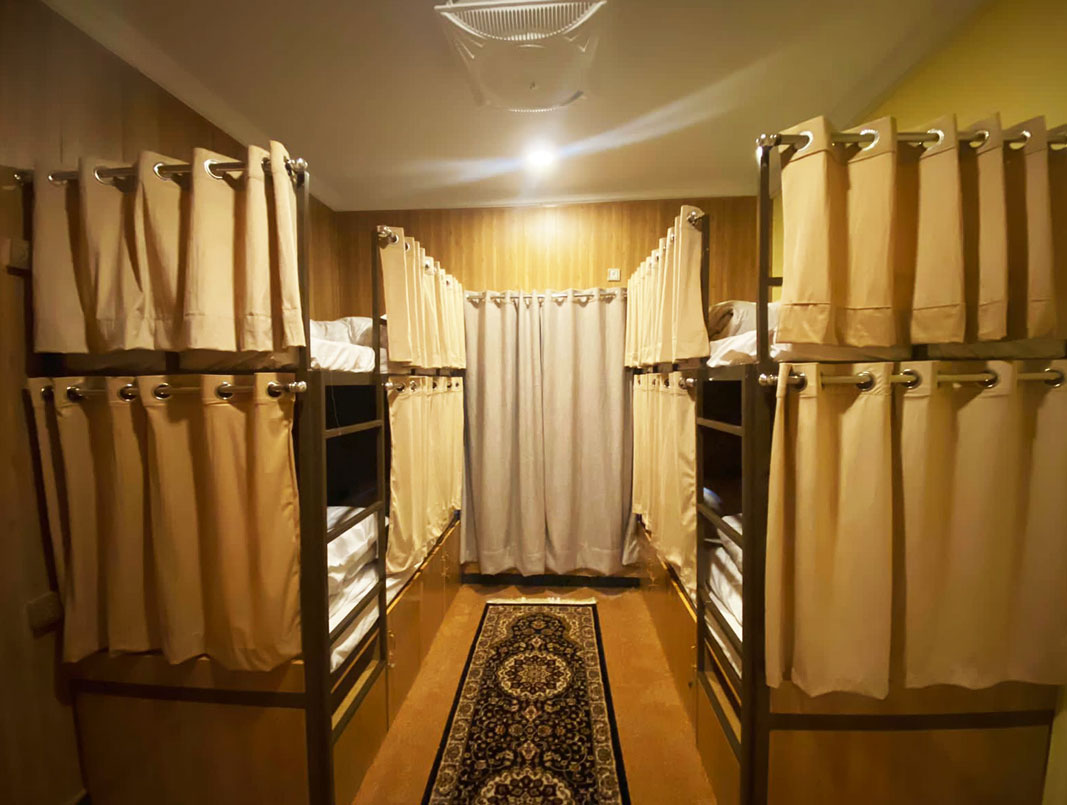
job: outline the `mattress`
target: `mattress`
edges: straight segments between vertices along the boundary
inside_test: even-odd
[[[362,373],[374,371],[373,332],[371,318],[353,316],[329,321],[311,320],[311,368],[327,371]],[[387,371],[386,329],[383,323],[381,330],[382,340],[380,354],[382,371]]]
[[[332,646],[330,660],[331,673],[341,666],[360,642],[372,629],[377,622],[379,614],[377,603],[369,603],[365,609],[345,631]],[[386,578],[386,602],[391,603],[416,571],[412,570],[401,574],[391,575]],[[360,571],[357,583],[364,592],[372,588],[379,577],[376,563],[370,563]],[[331,629],[342,619],[343,615],[335,620],[331,614]]]

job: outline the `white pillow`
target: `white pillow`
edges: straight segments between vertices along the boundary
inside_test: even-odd
[[[328,321],[320,321],[312,320],[310,329],[312,337],[330,341],[350,343],[349,333],[349,329],[344,320]]]

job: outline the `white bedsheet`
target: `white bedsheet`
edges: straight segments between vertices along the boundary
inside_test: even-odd
[[[312,368],[323,370],[345,372],[369,372],[374,370],[374,353],[372,348],[345,342],[311,337],[311,362]]]
[[[334,597],[345,594],[357,575],[367,562],[374,559],[377,554],[377,517],[372,515],[365,518],[338,536],[327,545],[327,577],[331,616],[334,608]],[[362,507],[328,507],[327,519],[328,529],[349,515],[363,511]]]
[[[833,362],[890,361],[905,360],[910,357],[910,349],[906,347],[874,348],[849,347],[826,345],[778,343],[771,334],[770,357],[777,362]],[[710,355],[706,365],[712,368],[756,362],[757,343],[755,330],[716,340],[710,341]]]
[[[378,605],[372,601],[334,644],[331,651],[330,666],[332,672],[341,666],[349,655],[376,624],[378,619]],[[386,582],[386,600],[391,603],[406,583],[415,574],[413,570],[406,573],[388,576]],[[369,581],[362,581],[364,591],[371,588],[378,577],[377,565],[372,563],[361,572]],[[331,614],[331,629],[341,618],[334,620]]]

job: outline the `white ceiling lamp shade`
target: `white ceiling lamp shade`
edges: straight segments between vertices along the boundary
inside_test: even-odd
[[[467,70],[478,102],[514,111],[548,111],[568,105],[584,95],[589,68],[596,51],[600,19],[597,13],[608,0],[530,0],[523,2],[508,0],[483,0],[479,2],[451,2],[434,7],[443,20],[445,29]]]

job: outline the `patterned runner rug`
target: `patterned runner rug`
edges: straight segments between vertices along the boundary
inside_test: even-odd
[[[612,706],[595,603],[487,603],[424,796],[423,804],[468,803],[475,805],[564,805],[575,803],[603,805],[628,805],[629,798]]]

